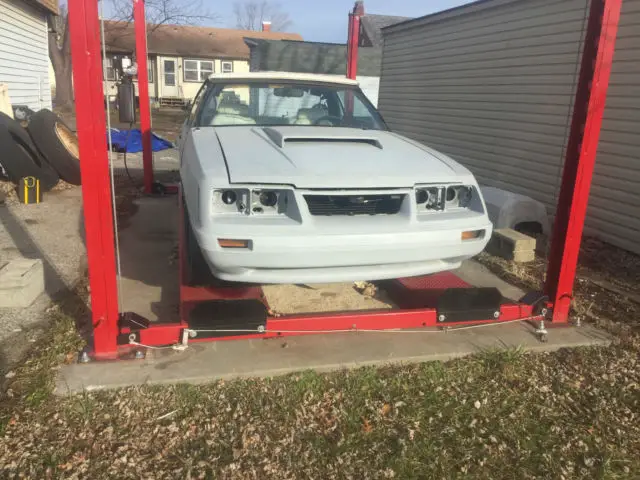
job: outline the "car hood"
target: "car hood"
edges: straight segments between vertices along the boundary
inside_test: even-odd
[[[297,126],[271,127],[249,127],[232,126],[215,128],[215,132],[222,148],[231,183],[250,183],[292,185],[298,188],[354,188],[409,187],[421,183],[460,181],[460,176],[470,175],[466,169],[444,155],[392,132],[334,127]]]

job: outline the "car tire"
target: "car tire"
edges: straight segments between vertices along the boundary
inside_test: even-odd
[[[28,131],[33,141],[45,159],[65,182],[75,185],[81,185],[81,179],[78,144],[77,137],[58,115],[46,109],[42,109],[32,116],[28,126]]]
[[[188,214],[184,197],[182,201],[184,229],[183,248],[185,249],[184,253],[185,281],[188,286],[212,286],[219,280],[214,277],[205,259],[193,233]]]
[[[24,128],[17,122],[5,114],[0,112],[0,150],[1,154],[0,160],[9,180],[16,184],[23,178],[32,176],[40,179],[40,187],[43,191],[47,191],[54,187],[59,181],[58,175],[44,160]]]

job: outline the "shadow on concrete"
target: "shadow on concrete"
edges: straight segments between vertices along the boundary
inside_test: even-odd
[[[7,206],[0,206],[0,221],[11,239],[15,247],[24,258],[35,259],[42,259],[44,273],[45,293],[48,298],[59,306],[61,313],[75,319],[78,332],[88,341],[91,334],[91,319],[89,308],[84,300],[75,290],[76,285],[67,285],[62,275],[48,256],[40,247],[23,224]],[[31,329],[40,329],[45,327],[47,319],[44,310],[49,302],[43,300],[41,295],[30,307],[24,309],[26,317],[28,309],[42,309],[42,311],[34,312],[40,319],[27,325],[21,325],[22,331],[17,334],[25,341],[26,332]],[[9,348],[8,342],[12,350],[16,350],[16,334],[5,338],[0,348],[0,371],[4,371],[10,361],[5,353]],[[84,239],[83,223],[81,221],[81,230],[80,235]],[[84,218],[81,210],[80,219]],[[64,241],[62,235],[60,241]]]
[[[177,254],[178,244],[178,200],[175,196],[143,197],[136,201],[137,212],[127,221],[127,227],[119,227],[121,276],[119,282],[121,311],[136,313],[154,322],[178,322],[179,295],[178,262]]]

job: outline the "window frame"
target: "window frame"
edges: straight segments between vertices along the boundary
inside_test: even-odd
[[[118,80],[116,70],[114,64],[114,58],[109,56],[103,58],[103,65],[105,70],[104,81],[114,82]],[[109,70],[111,70],[112,74],[110,79]]]
[[[233,73],[234,71],[234,62],[232,61],[226,60],[221,60],[221,73]],[[230,65],[231,69],[227,71],[224,69],[225,64]]]
[[[154,60],[151,58],[147,58],[147,63],[148,83],[154,83],[155,74],[154,71]]]
[[[182,60],[183,83],[201,83],[207,80],[208,75],[215,73],[215,63],[213,59],[208,59],[188,58],[184,57]],[[192,72],[196,72],[197,76],[197,80],[193,80],[187,79],[187,71]],[[196,69],[191,68],[187,69],[185,64],[188,62],[196,62]],[[211,66],[211,70],[202,70],[202,63],[209,63]],[[203,80],[202,75],[203,71],[207,73],[207,78],[206,76]]]

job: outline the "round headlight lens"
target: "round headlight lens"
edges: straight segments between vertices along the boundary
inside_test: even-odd
[[[457,196],[457,188],[453,187],[448,187],[450,188],[447,188],[446,196],[446,200],[447,202],[451,202],[455,200]]]
[[[227,190],[222,192],[221,198],[224,204],[230,205],[236,202],[237,198],[237,196],[235,192],[231,190]]]
[[[429,198],[429,193],[425,190],[417,190],[416,193],[416,201],[419,205],[420,204],[427,202]]]
[[[278,197],[276,193],[272,191],[264,191],[260,194],[259,199],[261,204],[267,207],[272,207],[276,205],[278,200]]]

